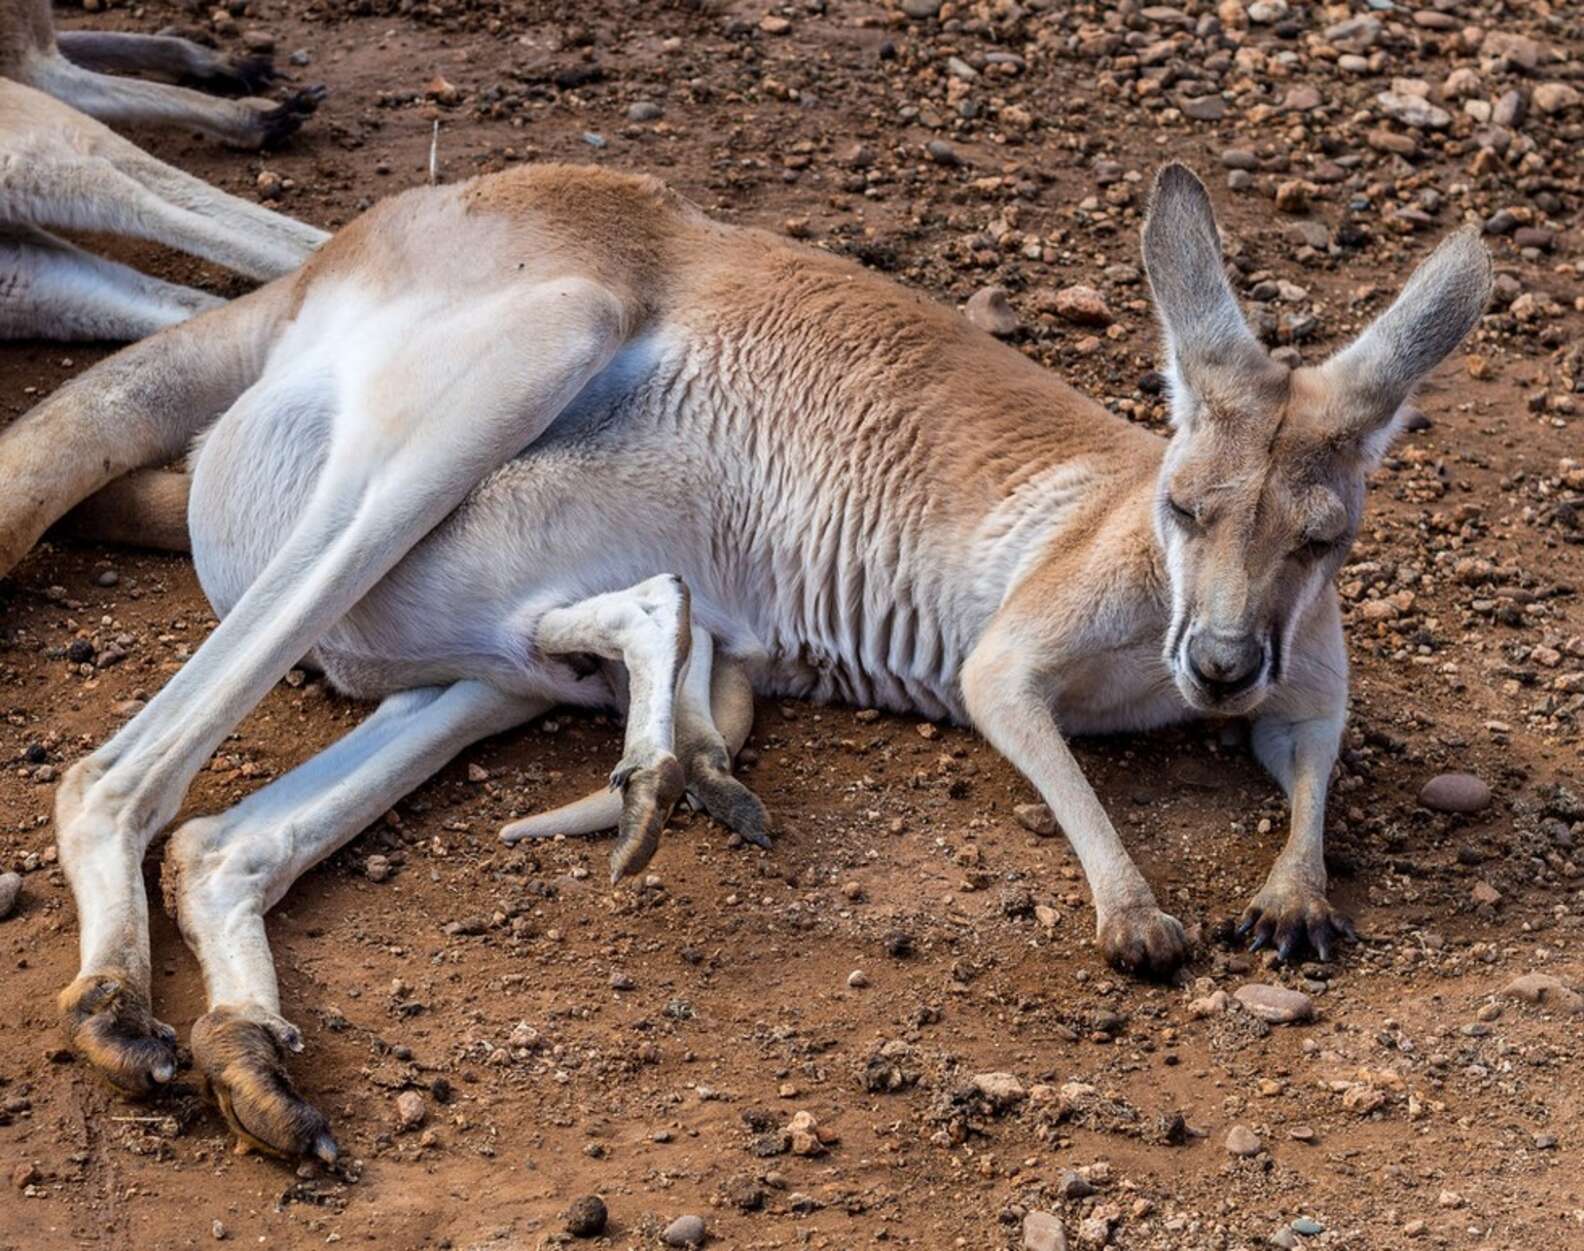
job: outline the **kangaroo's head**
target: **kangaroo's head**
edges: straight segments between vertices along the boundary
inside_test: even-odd
[[[1415,384],[1455,349],[1483,313],[1491,283],[1490,260],[1474,229],[1455,232],[1422,263],[1394,303],[1353,342],[1321,365],[1292,369],[1271,359],[1246,324],[1225,275],[1217,226],[1207,191],[1190,169],[1173,163],[1158,173],[1143,236],[1143,256],[1164,336],[1174,430],[1158,481],[1155,523],[1170,581],[1173,608],[1164,656],[1184,697],[1199,710],[1236,716],[1254,708],[1287,671],[1295,626],[1345,558],[1360,523],[1367,477],[1393,438]]]

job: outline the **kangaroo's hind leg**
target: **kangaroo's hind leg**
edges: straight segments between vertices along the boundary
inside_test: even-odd
[[[530,720],[547,710],[551,702],[507,693],[481,682],[463,681],[448,687],[411,690],[387,698],[370,718],[333,746],[223,814],[187,821],[172,837],[163,860],[165,901],[202,966],[209,1010],[193,1026],[192,1051],[207,1088],[239,1139],[239,1149],[254,1148],[293,1159],[310,1154],[333,1163],[337,1149],[324,1117],[297,1093],[285,1070],[286,1053],[302,1051],[302,1033],[281,1015],[276,974],[262,918],[302,873],[351,839],[469,744]]]

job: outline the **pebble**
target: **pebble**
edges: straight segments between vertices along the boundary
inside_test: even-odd
[[[567,1232],[575,1237],[586,1238],[596,1237],[604,1232],[608,1221],[607,1207],[601,1198],[595,1195],[585,1195],[575,1200],[566,1211],[565,1221]]]
[[[0,920],[6,920],[15,910],[20,898],[23,882],[20,874],[12,871],[0,875]]]
[[[702,1244],[706,1235],[705,1221],[700,1216],[688,1214],[679,1217],[666,1227],[662,1237],[665,1244],[672,1247],[695,1247]]]
[[[1313,1001],[1307,994],[1281,986],[1263,983],[1250,983],[1238,988],[1234,997],[1246,1011],[1272,1024],[1285,1024],[1308,1020],[1312,1017],[1314,1008]]]
[[[1076,283],[1057,292],[1052,303],[1052,311],[1064,320],[1077,325],[1108,326],[1114,321],[1114,317],[1103,296],[1094,288]]]
[[[663,116],[663,109],[658,104],[648,101],[638,101],[629,106],[626,113],[627,118],[630,122],[639,123],[657,120]]]
[[[1449,772],[1435,776],[1425,783],[1418,796],[1419,804],[1434,811],[1464,814],[1475,813],[1489,806],[1492,801],[1492,794],[1487,784],[1473,774],[1461,772]]]
[[[1022,1225],[1022,1251],[1067,1251],[1067,1241],[1062,1221],[1053,1213],[1035,1210],[1025,1214]]]
[[[972,1086],[989,1101],[996,1110],[1001,1111],[1026,1099],[1026,1091],[1020,1080],[1012,1074],[1003,1072],[975,1074],[971,1079]]]
[[[870,983],[868,976],[862,969],[853,969],[848,976],[845,982],[849,988],[859,989],[867,987]]]
[[[426,1121],[428,1113],[427,1104],[421,1095],[414,1091],[409,1090],[397,1095],[396,1107],[398,1126],[403,1131],[409,1131],[418,1128]]]
[[[966,307],[966,316],[974,326],[996,337],[1003,338],[1011,336],[1019,330],[1021,324],[1018,315],[1009,302],[1006,290],[999,286],[989,286],[978,291],[969,300]]]
[[[1018,805],[1013,810],[1015,819],[1025,828],[1042,837],[1054,837],[1059,829],[1056,820],[1050,808],[1045,803],[1027,803]]]
[[[1452,122],[1451,114],[1420,96],[1389,91],[1380,93],[1376,97],[1376,103],[1387,116],[1411,128],[1423,130],[1439,130],[1447,128]]]
[[[1225,1148],[1229,1154],[1240,1157],[1250,1157],[1259,1153],[1263,1147],[1259,1138],[1249,1127],[1239,1124],[1233,1126],[1226,1135]]]
[[[383,882],[390,877],[392,870],[391,861],[385,856],[376,854],[370,856],[365,860],[363,868],[365,876],[369,881],[377,883]]]
[[[1324,1225],[1315,1219],[1306,1216],[1298,1218],[1291,1222],[1291,1228],[1297,1233],[1306,1237],[1315,1236],[1325,1231]]]

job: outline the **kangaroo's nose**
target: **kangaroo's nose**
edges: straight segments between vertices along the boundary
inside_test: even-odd
[[[1190,637],[1187,647],[1187,659],[1194,677],[1206,690],[1218,698],[1227,698],[1240,692],[1253,683],[1263,665],[1264,651],[1262,643],[1251,634],[1227,635],[1200,630]]]

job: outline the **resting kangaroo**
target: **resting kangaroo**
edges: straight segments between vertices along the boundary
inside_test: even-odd
[[[1210,198],[1184,166],[1158,175],[1142,248],[1163,329],[1175,430],[1169,441],[1126,423],[948,311],[840,259],[708,219],[654,179],[546,165],[395,196],[348,226],[295,275],[125,350],[64,388],[0,437],[0,474],[19,486],[0,504],[0,568],[6,568],[66,509],[127,468],[173,456],[221,410],[193,457],[189,516],[196,570],[222,621],[190,661],[122,731],[68,771],[57,796],[57,837],[81,923],[82,973],[60,996],[66,1029],[78,1050],[123,1088],[142,1091],[175,1072],[174,1032],[152,1016],[142,858],[209,754],[288,669],[309,653],[342,691],[385,701],[359,729],[228,812],[183,823],[165,851],[165,896],[203,967],[210,1009],[193,1028],[194,1059],[241,1141],[287,1155],[336,1153],[325,1119],[292,1088],[283,1063],[302,1037],[283,1017],[262,916],[307,868],[347,841],[461,748],[563,704],[626,707],[618,807],[586,800],[576,821],[619,818],[613,877],[639,870],[684,791],[755,838],[764,835],[762,808],[729,774],[728,748],[745,733],[749,692],[850,702],[970,722],[1032,782],[1057,815],[1089,878],[1103,953],[1123,968],[1166,974],[1186,958],[1184,927],[1160,909],[1066,745],[1065,734],[1145,728],[1199,716],[1252,715],[1254,750],[1292,799],[1292,833],[1242,926],[1289,957],[1309,944],[1326,956],[1344,925],[1326,901],[1322,810],[1344,720],[1347,678],[1334,575],[1358,527],[1368,475],[1416,381],[1454,349],[1483,311],[1490,263],[1473,230],[1447,238],[1371,328],[1324,365],[1291,369],[1270,359],[1246,326],[1225,276]]]

